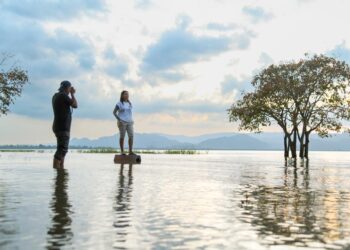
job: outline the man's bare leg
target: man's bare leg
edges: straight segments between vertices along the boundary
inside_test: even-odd
[[[64,164],[65,158],[62,158],[60,163],[60,167],[63,169],[64,168]]]
[[[53,160],[53,168],[57,169],[61,168],[61,161],[55,158]]]

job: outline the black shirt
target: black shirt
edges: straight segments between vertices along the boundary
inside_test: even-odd
[[[54,115],[53,130],[55,133],[58,132],[69,132],[71,127],[72,114],[71,107],[71,106],[73,102],[71,98],[65,93],[64,92],[55,93],[52,99],[52,103]]]

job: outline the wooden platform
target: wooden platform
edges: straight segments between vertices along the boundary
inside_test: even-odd
[[[114,159],[114,163],[119,164],[141,164],[141,156],[139,155],[115,155]]]

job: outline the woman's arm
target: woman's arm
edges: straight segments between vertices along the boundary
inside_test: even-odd
[[[117,105],[114,109],[113,114],[118,121],[120,120],[120,119],[117,114],[117,112],[119,108]]]

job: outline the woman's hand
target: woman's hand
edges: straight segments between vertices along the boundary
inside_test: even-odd
[[[116,106],[113,112],[113,114],[118,121],[120,121],[120,119],[117,114],[118,108],[118,106]]]

